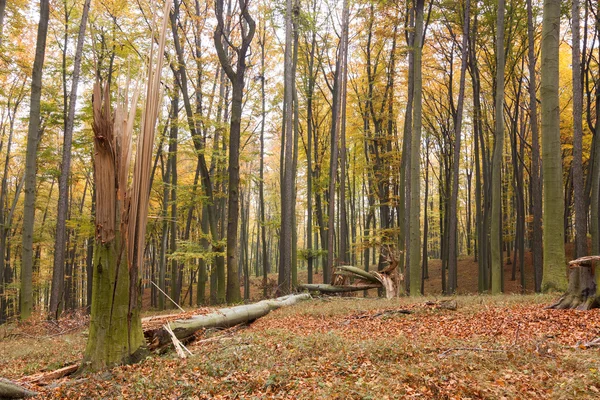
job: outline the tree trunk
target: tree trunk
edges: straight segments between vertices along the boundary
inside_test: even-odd
[[[278,283],[279,287],[278,293],[287,294],[291,292],[292,270],[292,261],[293,223],[293,216],[295,208],[293,201],[294,184],[293,167],[293,137],[294,115],[293,109],[295,85],[293,47],[293,20],[299,10],[293,8],[293,0],[286,0],[285,29],[284,77],[285,83],[283,124],[284,128],[281,147],[283,158],[280,167],[283,179],[281,181],[281,227]]]
[[[595,137],[593,141],[594,145],[592,150],[594,153],[594,157],[591,176],[592,181],[590,207],[591,205],[590,220],[590,230],[592,242],[592,251],[593,255],[600,255],[600,169],[600,123],[597,122],[600,121],[600,85],[596,85],[596,114]],[[596,283],[600,286],[600,273],[596,273]]]
[[[5,18],[6,2],[6,0],[0,0],[0,45],[2,45],[3,37],[3,30]]]
[[[37,393],[24,388],[17,384],[6,379],[0,378],[0,398],[5,399],[18,399],[37,396]]]
[[[60,303],[63,293],[64,282],[65,254],[65,241],[67,209],[68,179],[70,175],[72,139],[73,133],[77,93],[85,33],[91,0],[86,0],[83,7],[74,60],[71,90],[69,98],[69,104],[68,113],[65,125],[61,172],[59,179],[59,194],[57,216],[54,256],[54,267],[53,272],[49,314],[51,318],[58,318]]]
[[[582,162],[582,136],[583,100],[580,46],[580,5],[579,0],[572,0],[572,73],[573,95],[573,149],[572,172],[574,195],[575,221],[575,258],[583,257],[587,255],[587,214],[586,203],[584,191],[584,178]]]
[[[263,300],[253,304],[220,309],[213,313],[205,315],[198,315],[186,320],[180,320],[168,323],[176,337],[180,340],[184,340],[193,336],[195,332],[203,329],[216,328],[225,328],[237,325],[241,323],[249,323],[281,307],[293,305],[303,300],[307,300],[311,298],[310,294],[304,293],[303,294],[289,295],[273,299]],[[151,342],[150,348],[159,348],[171,343],[171,336],[162,328],[157,330],[146,332]]]
[[[410,263],[410,247],[409,243],[410,221],[409,214],[410,216],[410,159],[412,128],[414,93],[414,50],[414,29],[407,29],[406,41],[409,48],[408,58],[407,96],[403,132],[402,157],[400,172],[400,178],[399,211],[405,221],[399,225],[399,251],[405,252],[399,265],[401,269],[405,274],[405,287],[407,292],[409,291],[410,279],[410,271],[408,267]],[[414,9],[408,10],[410,14],[408,20],[409,28],[412,28],[414,24]]]
[[[563,196],[563,173],[560,142],[559,93],[559,70],[560,8],[561,4],[560,0],[545,0],[543,10],[543,22],[541,56],[541,97],[543,189],[543,268],[542,291],[556,290],[561,291],[566,290],[564,237],[563,220],[564,209]]]
[[[341,102],[345,72],[345,67],[344,62],[348,44],[348,32],[349,10],[348,0],[343,0],[342,23],[342,31],[336,65],[332,95],[333,97],[332,104],[331,135],[331,146],[329,176],[328,221],[327,242],[327,265],[324,270],[323,281],[330,282],[333,278],[333,270],[336,258],[334,236],[335,238],[335,202],[336,182],[338,165],[339,147],[338,139],[339,135]]]
[[[370,289],[377,289],[381,288],[381,284],[377,283],[371,284],[343,285],[319,284],[305,284],[299,285],[298,289],[312,291],[317,291],[322,293],[331,294],[345,293],[359,291],[366,291]]]
[[[164,193],[168,196],[164,199],[170,203],[171,209],[169,226],[170,240],[168,253],[171,255],[176,252],[177,240],[177,167],[177,151],[179,108],[179,88],[175,87],[171,102],[170,131],[167,162],[169,166],[166,174],[170,174],[168,190]],[[180,297],[182,289],[181,272],[178,261],[174,259],[171,262],[171,296],[176,303],[180,304]]]
[[[32,274],[33,264],[33,237],[35,217],[35,209],[37,161],[37,153],[40,123],[40,106],[42,83],[42,72],[44,60],[49,17],[49,0],[40,0],[40,18],[38,26],[35,56],[32,75],[31,95],[25,166],[25,189],[23,227],[22,258],[20,289],[20,319],[25,320],[31,315],[33,308]]]
[[[312,180],[313,176],[312,155],[313,119],[313,101],[315,82],[314,69],[316,38],[316,29],[312,29],[311,41],[309,57],[308,74],[308,82],[306,96],[306,106],[307,144],[306,148],[307,168],[307,235],[307,281],[309,284],[313,283],[313,262],[316,256],[313,246],[313,198],[312,194],[313,188]],[[312,4],[315,15],[316,0]]]
[[[185,60],[182,47],[179,40],[178,26],[179,12],[179,4],[176,2],[171,15],[171,26],[179,67],[179,71],[177,83],[180,88],[186,114],[188,125],[196,152],[197,152],[201,179],[207,201],[210,234],[213,242],[213,251],[220,253],[224,250],[219,243],[222,236],[219,232],[217,224],[217,213],[216,200],[213,194],[213,179],[207,165],[204,153],[205,147],[205,140],[201,135],[199,118],[195,119],[193,113],[187,85],[187,74]],[[215,256],[214,281],[213,285],[213,275],[211,275],[211,302],[218,303],[225,301],[225,287],[224,260],[222,254]],[[218,142],[218,134],[214,135],[215,149]],[[213,286],[215,291],[214,296],[212,292]]]
[[[241,44],[237,51],[237,63],[235,71],[224,49],[225,43],[229,40],[224,31],[223,0],[217,0],[215,4],[215,12],[217,19],[217,26],[214,33],[214,41],[220,63],[232,85],[232,95],[229,148],[227,220],[227,283],[226,300],[230,303],[240,302],[241,298],[239,280],[237,272],[237,240],[239,212],[239,161],[244,82],[244,78],[246,70],[246,56],[255,32],[255,21],[250,17],[247,1],[240,0],[240,14],[241,24],[247,27],[241,29]]]
[[[535,292],[541,292],[542,270],[542,190],[540,176],[539,134],[536,89],[537,89],[536,80],[535,61],[536,63],[534,34],[532,0],[527,0],[528,24],[528,56],[529,78],[529,103],[531,134],[532,135],[531,146],[531,189],[533,218],[532,225],[533,231],[532,244],[531,246],[534,277]]]
[[[421,281],[420,238],[421,233],[420,222],[420,211],[421,207],[420,186],[421,179],[420,172],[420,154],[422,122],[422,54],[423,32],[423,12],[424,0],[416,0],[415,29],[415,37],[413,49],[414,55],[414,85],[413,126],[411,144],[410,175],[410,214],[408,217],[410,221],[409,239],[410,243],[409,287],[411,296],[417,296],[420,292]]]
[[[457,268],[458,248],[457,239],[458,211],[457,207],[458,197],[459,175],[461,136],[466,74],[468,51],[468,46],[470,11],[470,0],[466,0],[463,27],[460,83],[454,130],[454,146],[453,161],[452,184],[452,193],[450,197],[449,214],[449,238],[448,247],[449,251],[448,266],[449,277],[447,290],[447,294],[455,294],[457,287]]]
[[[497,20],[496,65],[495,121],[495,134],[494,149],[492,165],[492,191],[491,195],[492,199],[491,218],[491,258],[492,262],[491,266],[492,294],[499,294],[502,290],[502,246],[503,242],[502,233],[502,180],[501,176],[502,162],[502,158],[504,146],[504,120],[503,116],[504,106],[504,77],[505,61],[504,36],[505,0],[498,0]]]

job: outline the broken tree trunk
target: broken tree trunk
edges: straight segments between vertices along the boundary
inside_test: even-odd
[[[310,284],[300,285],[299,288],[304,290],[317,291],[329,294],[343,293],[383,287],[386,293],[386,298],[391,298],[395,296],[397,284],[392,277],[393,272],[396,267],[397,263],[390,264],[392,265],[378,272],[373,271],[369,272],[353,266],[337,266],[336,275],[340,275],[353,277],[359,280],[355,284],[351,285],[342,284],[343,279],[337,284],[332,285],[328,284]]]
[[[37,393],[24,388],[20,386],[13,382],[6,379],[0,378],[0,399],[18,399],[36,396]]]
[[[376,283],[380,283],[380,280],[371,272],[365,271],[359,268],[352,266],[346,266],[342,265],[337,267],[338,270],[344,271],[355,275],[360,278],[364,279],[370,282]]]
[[[600,256],[585,256],[569,262],[569,284],[567,292],[554,304],[548,307],[551,309],[566,309],[589,310],[600,306],[600,299],[598,298],[597,291],[592,264],[594,262],[600,261]]]
[[[254,304],[244,305],[221,309],[211,314],[195,316],[190,319],[174,321],[170,323],[170,328],[177,339],[182,341],[191,337],[199,330],[211,328],[225,328],[234,326],[239,324],[253,321],[267,314],[271,311],[281,307],[295,304],[300,301],[312,298],[307,292],[302,294],[290,295],[281,297],[274,299],[263,300]],[[157,349],[165,346],[172,342],[172,335],[163,328],[144,332],[149,341],[149,349]]]
[[[377,283],[378,284],[344,285],[318,284],[303,284],[298,286],[299,290],[318,291],[322,293],[344,293],[372,289],[380,288],[381,284]]]

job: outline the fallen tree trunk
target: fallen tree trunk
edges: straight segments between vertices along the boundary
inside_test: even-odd
[[[339,270],[343,271],[348,272],[358,277],[374,283],[380,283],[380,281],[377,276],[374,275],[370,272],[365,271],[359,268],[352,266],[348,266],[342,265],[337,267]]]
[[[330,294],[343,293],[378,288],[384,288],[386,293],[386,298],[393,298],[396,294],[396,283],[391,275],[396,266],[384,269],[386,270],[369,272],[353,266],[342,265],[338,266],[335,274],[343,278],[339,280],[334,280],[334,285],[328,284],[311,284],[299,285],[300,289],[310,290]],[[359,281],[352,285],[346,285],[346,277],[353,277]]]
[[[0,378],[0,399],[19,399],[36,396],[37,393],[24,388],[21,386],[13,382],[6,379]]]
[[[199,330],[211,328],[228,328],[243,323],[253,321],[267,314],[271,311],[281,307],[295,304],[300,301],[312,298],[307,292],[302,294],[290,295],[281,297],[274,299],[263,300],[254,304],[244,305],[221,309],[211,314],[195,316],[186,320],[177,320],[169,323],[170,328],[177,339],[182,340],[190,338]],[[147,331],[145,334],[149,342],[149,349],[154,350],[165,346],[172,343],[172,335],[163,328],[158,329]]]
[[[342,285],[320,284],[304,284],[297,287],[302,290],[314,291],[318,291],[322,293],[345,293],[349,292],[380,288],[382,284],[372,284],[350,285]]]

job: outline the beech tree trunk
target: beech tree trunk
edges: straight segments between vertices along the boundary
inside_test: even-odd
[[[20,286],[20,319],[25,320],[31,315],[33,308],[32,274],[33,268],[33,236],[35,217],[35,211],[37,160],[37,154],[40,124],[40,108],[42,84],[42,71],[44,62],[49,16],[49,0],[40,0],[40,18],[38,26],[35,55],[32,74],[31,95],[25,165],[25,191],[24,204],[21,277]]]
[[[33,397],[37,395],[37,393],[24,388],[21,386],[13,382],[6,379],[0,378],[0,399],[19,399],[24,398]]]
[[[293,196],[294,191],[293,160],[293,136],[294,116],[293,109],[295,85],[295,78],[293,60],[293,19],[297,17],[296,12],[293,8],[293,0],[286,0],[285,29],[284,78],[285,83],[283,124],[284,128],[282,142],[283,162],[280,166],[282,176],[281,189],[281,226],[278,282],[280,294],[290,294],[292,279],[292,261],[293,223],[293,216],[295,208]]]
[[[226,300],[230,303],[240,302],[241,298],[239,279],[237,272],[238,265],[237,260],[237,238],[239,218],[239,182],[240,178],[239,169],[241,122],[243,101],[244,79],[246,68],[246,58],[255,30],[255,22],[250,15],[247,0],[240,0],[241,40],[239,47],[234,47],[237,58],[235,71],[227,55],[224,46],[231,46],[230,37],[224,32],[223,0],[216,0],[215,5],[215,12],[217,19],[217,26],[214,33],[214,42],[220,63],[232,86],[232,95],[229,146],[227,220],[227,247],[226,251],[227,265],[227,281]]]
[[[573,149],[572,172],[574,195],[575,221],[575,258],[582,257],[587,255],[587,214],[584,190],[584,178],[582,162],[582,139],[583,97],[581,73],[580,34],[580,5],[579,0],[572,0],[572,73],[573,95]]]
[[[202,329],[215,328],[225,328],[237,325],[241,323],[251,322],[281,307],[293,305],[301,301],[310,299],[312,297],[307,292],[302,294],[290,295],[261,301],[253,304],[236,306],[229,308],[222,308],[211,314],[194,316],[190,319],[170,322],[169,325],[176,337],[180,340],[184,340],[190,337],[196,332]],[[150,348],[159,348],[171,343],[171,337],[165,329],[163,328],[157,330],[145,333],[149,336]]]
[[[564,230],[563,221],[564,208],[563,189],[563,173],[560,140],[559,91],[559,52],[560,30],[560,12],[561,4],[560,0],[545,0],[543,8],[543,21],[541,55],[541,109],[543,185],[543,268],[542,291],[546,292],[552,290],[563,291],[567,289],[567,281],[565,271]]]
[[[58,318],[63,292],[65,275],[64,271],[65,265],[65,242],[67,211],[68,189],[68,179],[70,175],[72,139],[73,133],[78,86],[81,64],[83,47],[88,16],[91,0],[86,0],[83,7],[74,60],[71,90],[69,98],[68,113],[65,126],[61,170],[59,181],[59,193],[56,228],[56,232],[54,254],[54,264],[50,302],[49,316],[52,318]]]
[[[124,198],[118,198],[119,183],[123,182],[119,177],[121,169],[117,154],[112,150],[123,137],[115,137],[108,85],[102,92],[100,85],[96,83],[93,98],[94,122],[94,177],[96,185],[96,223],[94,254],[91,317],[88,340],[84,356],[83,369],[98,370],[124,363],[138,362],[145,354],[145,346],[138,307],[129,308],[131,281],[128,250],[121,229],[122,209]],[[119,112],[114,125],[122,123],[123,114]],[[125,189],[121,189],[120,196],[125,193]]]
[[[420,238],[421,233],[420,222],[420,212],[421,208],[420,187],[421,180],[420,171],[420,156],[422,121],[422,53],[423,31],[423,14],[424,0],[416,0],[415,29],[415,37],[413,46],[414,58],[414,85],[413,124],[411,144],[410,175],[410,213],[408,217],[410,222],[409,237],[410,254],[409,277],[409,287],[411,296],[416,296],[420,294],[421,281]]]
[[[536,94],[537,86],[536,71],[535,66],[536,62],[533,17],[532,0],[527,0],[528,47],[529,89],[529,104],[531,133],[532,137],[531,142],[531,197],[533,218],[532,225],[532,242],[531,246],[534,275],[534,284],[536,293],[541,291],[542,271],[542,191],[540,175],[540,161],[539,138],[537,100]]]
[[[452,193],[450,198],[449,223],[449,247],[448,270],[449,275],[447,293],[454,294],[457,288],[457,266],[458,246],[457,241],[458,235],[457,231],[458,213],[457,207],[458,197],[460,155],[461,141],[461,133],[465,90],[466,72],[468,56],[468,45],[470,10],[470,0],[466,0],[463,27],[461,66],[458,101],[457,105],[454,130],[454,146],[453,161],[452,184]]]
[[[502,233],[502,181],[501,177],[502,163],[502,158],[504,147],[504,71],[505,67],[504,46],[504,34],[505,0],[499,0],[497,14],[496,71],[495,116],[495,134],[494,149],[492,165],[492,183],[491,236],[491,268],[492,294],[499,294],[502,290],[502,246],[503,242]]]

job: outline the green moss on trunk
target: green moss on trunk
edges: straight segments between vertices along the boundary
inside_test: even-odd
[[[116,365],[137,362],[145,355],[146,350],[139,312],[139,307],[132,307],[133,311],[129,314],[129,275],[126,250],[122,244],[120,233],[116,232],[115,238],[106,244],[96,240],[94,259],[91,318],[88,342],[86,347],[84,359],[84,369],[99,370]]]

